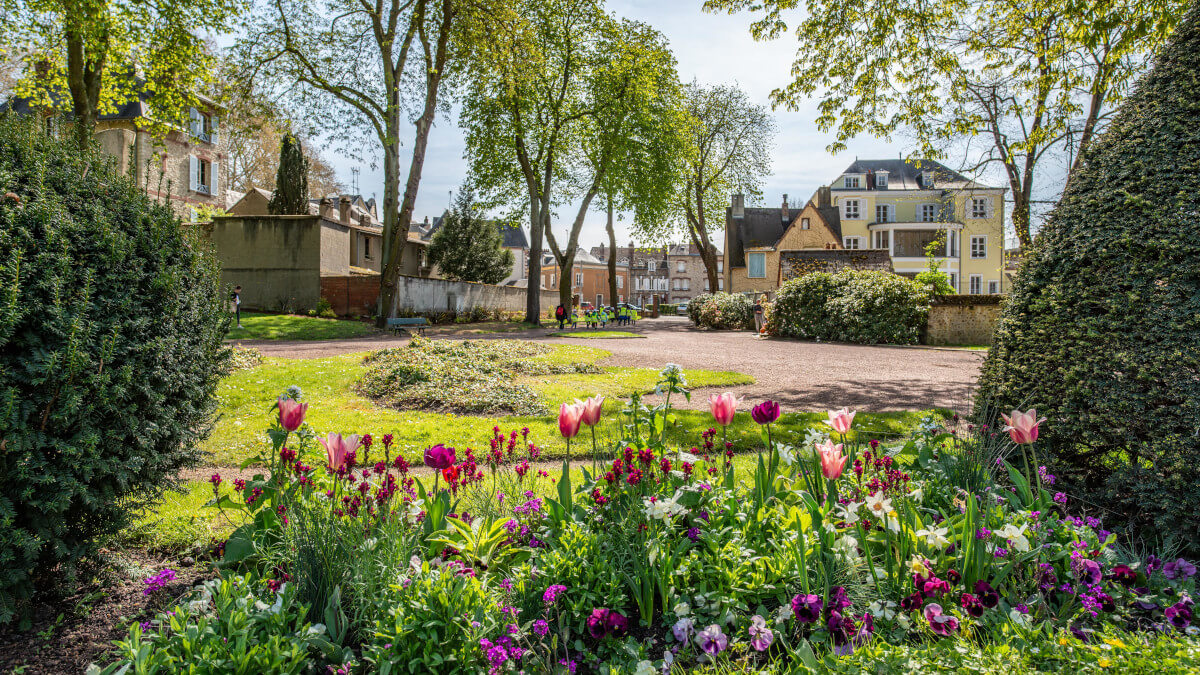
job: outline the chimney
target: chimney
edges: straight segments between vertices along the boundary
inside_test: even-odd
[[[735,219],[744,219],[744,194],[740,193],[732,195],[732,217]]]
[[[781,212],[783,222],[789,222],[790,220],[788,200],[788,196],[785,192],[783,196]]]
[[[336,220],[334,213],[334,203],[332,199],[328,197],[323,197],[319,203],[319,214],[322,218],[330,220]]]
[[[339,200],[339,221],[343,224],[351,224],[351,201],[349,197],[343,196]]]
[[[827,186],[823,186],[818,188],[816,199],[817,204],[815,205],[819,208],[826,208],[832,206],[831,189]]]

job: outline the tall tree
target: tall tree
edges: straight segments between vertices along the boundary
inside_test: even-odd
[[[210,83],[215,61],[200,36],[203,32],[222,33],[243,2],[239,0],[162,0],[154,3],[135,0],[0,0],[5,18],[0,37],[0,55],[20,56],[27,67],[16,88],[18,94],[32,99],[33,103],[72,113],[80,147],[88,144],[100,115],[114,111],[143,95],[156,114],[150,120],[159,122],[161,132],[172,122],[187,119],[187,111]]]
[[[818,126],[837,135],[829,151],[843,150],[849,140],[864,132],[887,139],[900,130],[913,136],[921,157],[942,158],[957,148],[966,152],[965,170],[979,172],[995,164],[1002,169],[1013,199],[1012,222],[1022,247],[1031,243],[1031,208],[1048,156],[1066,150],[1076,160],[1048,164],[1053,171],[1066,162],[1072,174],[1100,129],[1190,3],[1186,0],[1022,0],[949,0],[931,3],[923,0],[898,0],[872,4],[868,12],[858,0],[809,0],[807,14],[794,25],[798,46],[792,82],[772,93],[774,103],[795,110],[815,93],[820,96]],[[706,0],[705,9],[762,12],[750,29],[757,39],[773,39],[789,30],[783,13],[795,7],[795,0]],[[833,39],[829,36],[855,36],[851,39]]]
[[[776,127],[774,120],[765,107],[753,103],[739,87],[722,85],[704,87],[694,82],[684,87],[683,167],[680,176],[681,184],[677,190],[677,208],[690,241],[698,248],[707,273],[710,289],[719,289],[717,255],[713,235],[723,230],[725,207],[731,192],[757,193],[762,179],[770,170],[770,151]]]
[[[468,184],[458,191],[454,206],[447,214],[433,236],[427,251],[429,261],[437,265],[444,276],[451,279],[492,284],[499,283],[513,271],[514,257],[512,252],[503,248],[503,239],[496,221],[482,218],[475,200],[475,192]]]
[[[525,322],[540,323],[540,283],[544,234],[549,228],[553,207],[563,202],[562,187],[580,122],[588,112],[584,102],[585,77],[594,61],[599,28],[606,19],[597,0],[518,0],[516,16],[510,21],[493,21],[484,41],[489,47],[472,72],[462,114],[474,182],[492,204],[507,204],[528,211],[530,226],[529,281]]]
[[[332,138],[342,140],[352,153],[369,137],[383,156],[384,183],[383,188],[384,260],[378,321],[383,326],[394,304],[403,248],[419,188],[429,136],[441,103],[442,88],[472,51],[479,23],[485,19],[503,20],[506,15],[503,0],[334,0],[314,4],[303,0],[271,0],[253,21],[245,39],[238,46],[238,61],[248,67],[248,76],[282,101],[285,108],[305,112],[304,118]],[[411,157],[406,178],[401,169],[401,140],[409,123],[414,127]]]
[[[275,215],[299,215],[308,213],[309,200],[308,179],[309,164],[298,139],[290,133],[284,136],[280,148],[280,156],[274,191],[268,205],[268,211]]]

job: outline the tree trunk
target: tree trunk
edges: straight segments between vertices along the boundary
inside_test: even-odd
[[[611,196],[607,202],[607,213],[606,230],[608,235],[609,245],[609,256],[607,261],[609,282],[609,291],[612,305],[615,307],[619,300],[617,276],[617,247],[615,234],[613,209]]]
[[[397,203],[399,196],[399,164],[398,147],[399,115],[398,111],[389,111],[387,127],[391,141],[384,146],[383,226],[384,232],[384,254],[379,303],[375,325],[380,328],[386,327],[386,321],[393,313],[396,300],[396,287],[404,242],[407,238],[407,231],[400,232],[400,221]]]
[[[543,231],[544,226],[540,209],[541,203],[539,195],[534,191],[530,189],[530,245],[528,269],[526,313],[525,322],[540,327],[540,296],[542,277],[542,253]]]
[[[72,110],[74,117],[74,130],[80,151],[86,151],[93,136],[99,114],[98,103],[107,54],[108,34],[104,32],[97,50],[101,54],[91,62],[87,53],[83,36],[84,26],[97,19],[91,16],[78,16],[70,9],[73,3],[67,3],[68,12],[65,36],[67,47],[67,74],[68,88],[72,101]]]

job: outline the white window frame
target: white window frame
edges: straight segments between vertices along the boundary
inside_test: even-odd
[[[719,278],[718,280],[719,286],[719,291],[724,291],[724,282],[723,278]]]
[[[847,199],[842,201],[843,211],[843,218],[850,220],[856,220],[860,219],[861,209],[861,200],[857,199]]]
[[[550,273],[549,276],[549,287],[554,289],[555,285],[555,279],[556,275],[554,273]]]
[[[618,290],[623,288],[623,281],[624,277],[619,275],[618,275],[616,279],[617,286]]]
[[[881,223],[893,222],[894,214],[894,209],[892,204],[876,204],[876,222],[883,222]],[[880,217],[881,213],[882,209],[882,218]]]
[[[765,252],[751,252],[747,254],[747,278],[766,279]],[[755,267],[751,260],[760,261],[760,274],[754,274]]]
[[[860,178],[857,176],[845,176],[843,180],[843,187],[847,189],[860,189]]]
[[[888,187],[889,171],[880,171],[876,173],[876,189]]]
[[[656,262],[653,260],[647,260],[647,271],[651,273],[656,272]]]
[[[855,236],[843,236],[843,245],[845,249],[852,250],[860,250],[861,246],[861,237]]]
[[[683,288],[682,290],[686,291],[690,291],[690,279],[688,278],[684,278],[683,281]]]
[[[999,280],[988,280],[988,295],[994,295],[999,294],[1000,282]]]
[[[575,286],[581,288],[583,284],[583,272],[576,272],[575,277]]]
[[[686,273],[686,262],[681,260],[682,261],[677,261],[677,273]]]
[[[971,235],[970,240],[970,259],[987,259],[987,235]],[[977,255],[977,244],[981,248]]]
[[[978,295],[982,294],[983,286],[982,274],[970,274],[968,278],[968,294],[973,295]]]
[[[806,217],[801,218],[801,230],[810,230],[811,226],[810,218]]]
[[[603,293],[598,293],[596,297],[597,303],[597,307],[604,307],[604,297]]]
[[[890,250],[890,230],[881,230],[873,232],[873,248]]]
[[[990,207],[990,200],[986,197],[971,197],[971,208],[970,217],[973,219],[985,219],[989,217]]]
[[[957,272],[947,272],[948,277],[951,285],[955,293],[958,293],[958,276]]]
[[[924,170],[922,173],[922,187],[925,189],[931,189],[934,185],[936,181],[933,170]]]

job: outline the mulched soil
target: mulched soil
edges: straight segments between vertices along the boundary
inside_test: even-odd
[[[12,627],[0,628],[0,673],[45,674],[80,674],[93,662],[103,666],[108,660],[113,641],[124,637],[131,622],[149,620],[158,612],[169,608],[198,582],[217,576],[211,564],[204,561],[196,562],[185,553],[165,557],[134,549],[133,551],[107,552],[108,562],[94,581],[80,587],[67,597],[43,600],[34,607],[32,628],[21,632]],[[145,596],[143,579],[166,568],[176,570],[177,578],[150,596]]]

